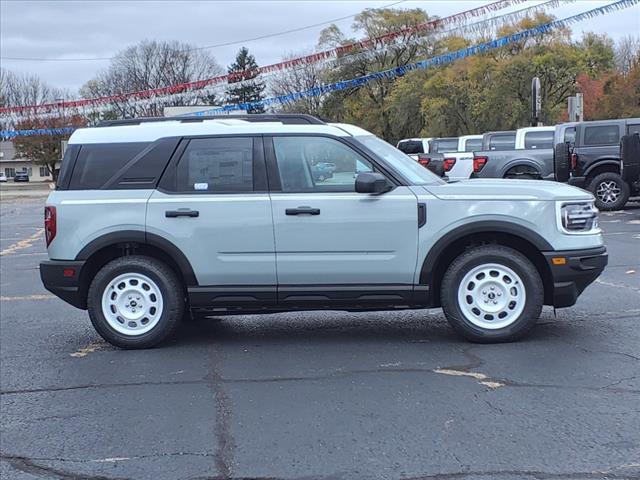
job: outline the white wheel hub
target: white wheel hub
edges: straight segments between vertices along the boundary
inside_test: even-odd
[[[511,325],[520,315],[524,308],[526,300],[526,292],[521,278],[511,269],[503,265],[491,263],[477,266],[471,269],[464,277],[458,287],[458,305],[466,319],[473,324],[484,329],[499,329]]]
[[[119,333],[132,336],[144,334],[154,328],[160,319],[163,309],[163,301],[161,292],[157,284],[147,276],[139,273],[126,273],[116,277],[109,282],[103,293],[102,300],[102,311],[105,318],[111,327]]]

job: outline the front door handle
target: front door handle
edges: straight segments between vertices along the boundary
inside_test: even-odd
[[[288,215],[320,215],[320,208],[315,208],[304,206],[295,208],[287,208],[285,212],[287,216]]]
[[[165,211],[165,217],[170,218],[175,218],[184,216],[185,217],[190,217],[194,218],[199,216],[199,211],[193,210],[185,209],[183,210],[171,210]]]

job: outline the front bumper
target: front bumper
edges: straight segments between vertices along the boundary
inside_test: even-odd
[[[80,279],[81,273],[85,263],[84,261],[68,261],[48,260],[40,262],[40,276],[45,288],[63,300],[77,308],[86,309],[86,292],[83,288]]]
[[[593,282],[601,274],[608,262],[606,246],[582,250],[543,252],[552,275],[553,287],[552,297],[544,303],[549,303],[558,308],[571,306],[575,304],[579,296],[589,284]],[[561,259],[564,258],[564,263],[560,260],[556,260],[559,264],[554,264],[553,259]]]

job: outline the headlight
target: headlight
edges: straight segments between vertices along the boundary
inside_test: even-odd
[[[592,234],[600,231],[597,218],[598,212],[594,205],[593,201],[585,202],[558,202],[558,228],[565,233],[571,234],[584,233]]]

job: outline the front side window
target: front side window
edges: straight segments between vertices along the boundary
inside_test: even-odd
[[[585,127],[584,138],[584,146],[609,145],[616,145],[620,142],[619,133],[619,129],[617,125],[603,125],[599,126],[591,126]]]
[[[225,193],[245,192],[253,191],[253,139],[248,137],[222,137],[214,138],[191,139],[177,166],[176,177],[176,190],[182,192]]]
[[[371,163],[348,146],[334,139],[323,137],[313,137],[298,136],[294,137],[273,137],[273,144],[282,188],[282,192],[355,192],[355,178],[360,173],[374,171]]]
[[[525,133],[524,141],[524,149],[549,149],[553,148],[554,131],[532,131]]]
[[[499,150],[497,151],[515,149],[515,133],[511,134],[493,135],[490,139],[489,146],[489,150]]]
[[[628,132],[629,135],[638,134],[640,134],[640,124],[629,124],[627,128]]]

